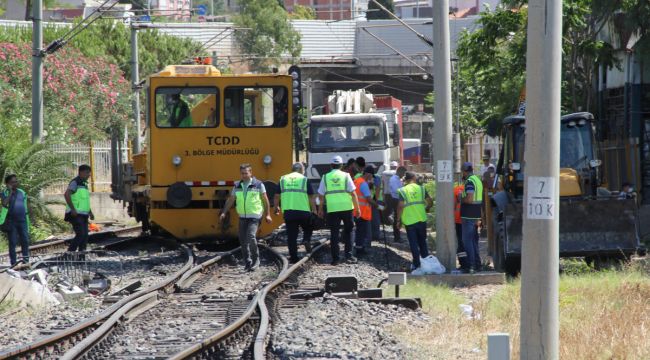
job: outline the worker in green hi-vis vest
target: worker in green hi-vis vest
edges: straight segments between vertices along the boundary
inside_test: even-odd
[[[256,236],[262,217],[268,223],[272,222],[270,211],[270,205],[265,186],[261,181],[253,177],[252,167],[249,163],[240,164],[240,170],[241,180],[236,182],[220,214],[219,221],[223,222],[234,203],[239,219],[239,241],[241,246],[241,250],[245,263],[245,271],[254,271],[258,269],[260,265],[259,253]]]
[[[171,106],[169,122],[171,127],[177,128],[178,127],[192,127],[192,123],[191,112],[189,106],[187,102],[181,98],[180,94],[171,94],[170,97],[170,104]]]
[[[90,199],[90,191],[87,182],[91,174],[91,167],[85,164],[78,167],[78,176],[73,179],[69,184],[64,196],[66,202],[65,221],[69,222],[73,227],[75,234],[67,251],[86,251],[86,247],[88,242],[88,232],[89,219],[93,220],[94,216],[91,210]]]
[[[18,180],[16,174],[10,174],[5,177],[5,181],[6,189],[0,195],[2,202],[2,208],[0,212],[0,224],[9,241],[9,245],[10,263],[12,267],[17,264],[16,247],[20,237],[22,260],[25,264],[29,263],[29,228],[30,224],[27,203],[27,195],[24,190],[18,187]]]
[[[340,260],[339,257],[339,245],[341,222],[343,223],[343,232],[342,237],[345,247],[345,255],[347,263],[356,263],[357,259],[353,255],[352,250],[352,232],[354,228],[354,223],[353,218],[354,214],[360,215],[360,210],[356,192],[355,194],[356,187],[350,175],[340,170],[343,164],[342,158],[337,155],[332,158],[331,165],[331,171],[324,175],[321,180],[318,190],[318,202],[319,206],[318,213],[322,219],[326,213],[327,224],[330,230],[331,236],[330,246],[332,259],[332,265],[338,265]]]

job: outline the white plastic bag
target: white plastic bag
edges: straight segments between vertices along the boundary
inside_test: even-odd
[[[421,265],[419,269],[421,270],[422,274],[441,274],[445,273],[446,269],[439,261],[434,255],[430,255],[425,258],[420,258]]]

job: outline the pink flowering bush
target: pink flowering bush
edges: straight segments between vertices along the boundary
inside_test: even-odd
[[[129,82],[125,79],[121,70],[114,64],[109,63],[101,58],[88,58],[72,47],[65,47],[56,53],[45,57],[43,82],[44,94],[44,127],[47,139],[53,142],[76,142],[108,138],[112,125],[121,130],[126,125],[131,126],[131,91]],[[0,46],[0,117],[6,125],[29,129],[31,116],[31,44],[2,42]]]

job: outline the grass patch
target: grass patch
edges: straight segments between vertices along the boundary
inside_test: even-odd
[[[560,359],[650,359],[650,287],[650,278],[637,268],[629,267],[621,271],[590,272],[573,275],[562,275],[560,279]],[[450,289],[412,282],[405,287],[404,296],[420,296],[423,301],[423,311],[431,317],[428,324],[415,328],[406,324],[397,324],[393,329],[396,335],[409,345],[414,350],[409,359],[484,359],[487,355],[487,334],[493,332],[508,332],[511,336],[511,353],[513,360],[519,357],[520,280],[514,280],[501,287],[494,295],[484,297],[472,304],[475,314],[481,314],[479,319],[468,319],[463,316],[457,304],[469,302]]]
[[[429,314],[445,314],[449,316],[460,315],[459,310],[459,305],[467,302],[464,298],[452,292],[451,289],[445,286],[437,286],[421,281],[409,281],[406,285],[400,287],[400,297],[419,297],[422,301],[424,311]],[[392,289],[388,289],[387,293],[392,295]]]
[[[13,309],[19,306],[19,304],[17,301],[11,300],[6,300],[0,303],[0,315]]]

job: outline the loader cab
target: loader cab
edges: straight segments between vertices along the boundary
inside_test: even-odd
[[[601,162],[598,158],[598,150],[595,139],[594,118],[590,113],[583,112],[566,115],[561,117],[560,140],[560,196],[565,197],[595,196],[597,188],[600,184],[600,174],[599,169]],[[504,177],[504,189],[516,198],[520,199],[523,195],[525,167],[524,156],[526,123],[525,125],[525,116],[509,116],[503,121],[502,134],[503,144],[502,151],[496,171]]]

